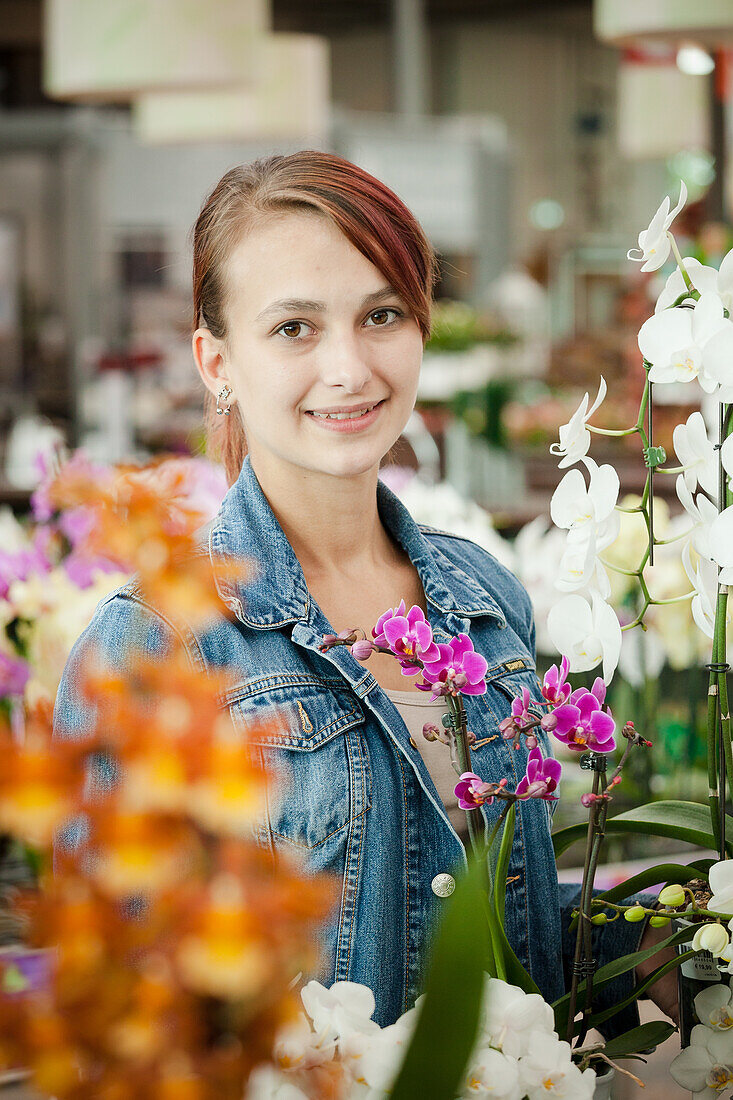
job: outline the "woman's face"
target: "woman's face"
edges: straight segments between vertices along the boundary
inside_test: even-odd
[[[358,476],[374,469],[399,437],[414,407],[423,348],[420,327],[380,271],[326,218],[314,212],[291,212],[266,217],[235,246],[226,269],[228,338],[220,353],[219,371],[227,380],[239,405],[255,472],[275,477],[308,471],[340,478]]]

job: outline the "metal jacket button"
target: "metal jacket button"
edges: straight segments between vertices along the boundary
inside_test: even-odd
[[[416,749],[417,748],[417,744],[413,737],[410,737],[410,743],[412,747]]]
[[[431,885],[432,890],[435,895],[442,898],[448,897],[454,892],[456,884],[453,876],[447,873],[440,873],[433,878]]]

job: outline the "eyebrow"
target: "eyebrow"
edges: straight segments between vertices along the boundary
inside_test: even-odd
[[[258,314],[255,320],[258,322],[272,315],[284,312],[326,312],[327,304],[321,301],[295,298],[287,298],[274,301]],[[399,296],[391,286],[387,286],[364,297],[359,306],[361,310],[377,304],[391,297]]]

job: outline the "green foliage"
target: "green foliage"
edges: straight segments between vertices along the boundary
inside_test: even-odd
[[[714,836],[709,806],[685,801],[665,800],[644,805],[607,819],[605,829],[607,834],[619,833],[666,836],[704,848],[715,848]],[[577,841],[586,839],[587,833],[587,824],[582,822],[555,832],[552,837],[556,858]],[[733,837],[733,818],[728,814],[727,837]],[[727,844],[729,854],[733,855],[733,840],[728,839]]]
[[[655,1020],[636,1027],[618,1036],[606,1043],[603,1053],[609,1058],[614,1059],[634,1056],[640,1051],[648,1051],[664,1042],[676,1029],[674,1025],[660,1020]]]
[[[460,1085],[477,1033],[488,949],[488,933],[485,905],[487,898],[486,865],[483,859],[474,859],[446,906],[446,913],[434,941],[425,984],[425,999],[421,1007],[416,1029],[391,1095],[393,1100],[413,1100],[417,1097],[429,1097],[433,1100],[453,1100],[460,1090]]]

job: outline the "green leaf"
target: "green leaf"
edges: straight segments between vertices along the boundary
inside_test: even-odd
[[[460,1085],[477,1032],[488,950],[488,930],[485,913],[487,883],[485,858],[471,859],[468,871],[459,881],[455,892],[447,904],[445,915],[434,940],[425,985],[425,999],[421,1007],[416,1029],[391,1094],[392,1100],[413,1100],[417,1097],[429,1097],[433,1100],[453,1100],[460,1090]]]
[[[636,986],[630,995],[603,1011],[591,1015],[588,1021],[588,1026],[592,1028],[597,1027],[608,1019],[612,1017],[641,996],[645,991],[661,977],[670,971],[676,968],[693,956],[697,952],[687,951],[653,971],[643,982]],[[583,1021],[578,1021],[576,1025],[576,1032],[580,1027]]]
[[[688,866],[672,863],[662,863],[646,869],[610,889],[595,896],[594,900],[603,899],[612,902],[617,903],[648,887],[663,883],[683,883],[700,877],[701,871],[692,865]]]
[[[599,969],[595,974],[593,980],[593,993],[598,993],[617,978],[653,956],[663,949],[687,942],[690,938],[689,929],[682,929],[650,947],[617,958]],[[552,1004],[555,1017],[555,1028],[559,1035],[566,1035],[570,995],[569,992]],[[578,985],[578,1004],[580,1004],[580,996],[585,990],[587,981],[583,980]],[[638,997],[640,987],[637,987],[628,1001],[622,1004],[629,1003]],[[613,1006],[609,1014],[614,1015],[620,1006]]]
[[[496,914],[501,925],[503,926],[505,913],[505,901],[510,857],[515,831],[516,803],[512,803],[509,809],[504,825],[493,879],[492,894],[491,900]]]
[[[671,837],[701,847],[715,847],[709,807],[698,803],[672,800],[663,800],[638,807],[606,820],[605,833],[633,833]],[[578,840],[585,839],[587,835],[587,823],[582,822],[555,832],[552,837],[556,856],[560,855]],[[733,818],[727,814],[727,836],[733,838]],[[733,855],[733,839],[726,841],[729,854]]]
[[[603,1053],[611,1059],[633,1056],[642,1051],[648,1051],[664,1042],[676,1029],[673,1024],[659,1020],[655,1020],[636,1027],[618,1036],[606,1043]]]

